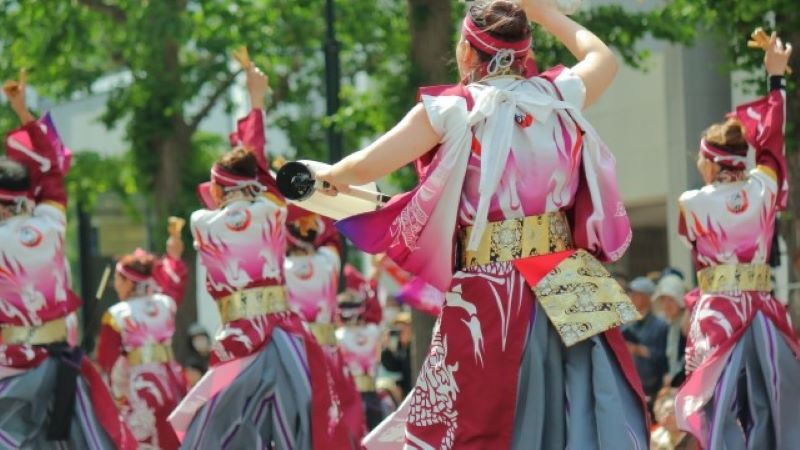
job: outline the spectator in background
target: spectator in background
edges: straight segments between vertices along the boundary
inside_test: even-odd
[[[387,337],[388,339],[381,354],[381,363],[386,370],[397,373],[401,376],[396,383],[402,392],[402,397],[400,401],[409,393],[412,385],[410,359],[410,350],[411,332],[410,313],[406,312],[401,312],[396,317]]]
[[[652,313],[652,296],[655,291],[655,284],[648,277],[637,277],[628,284],[628,292],[634,304],[643,318],[627,325],[623,329],[623,335],[634,360],[637,371],[641,379],[645,395],[651,408],[654,397],[661,387],[666,369],[666,359],[665,355],[668,326],[664,321]]]
[[[188,385],[192,386],[204,375],[207,370],[211,348],[211,339],[209,334],[201,324],[197,323],[193,323],[188,329],[187,338],[188,336],[188,354],[184,365],[185,375]]]
[[[667,274],[661,278],[656,288],[655,299],[656,305],[661,314],[668,325],[665,352],[667,367],[667,372],[664,377],[663,386],[668,387],[675,387],[681,383],[685,377],[685,356],[686,336],[683,330],[684,320],[686,314],[685,309],[684,297],[686,293],[685,286],[682,279],[674,274]]]
[[[651,439],[650,446],[651,450],[699,450],[699,446],[694,438],[686,432],[681,431],[678,427],[675,414],[675,396],[678,389],[667,387],[659,392],[654,405],[654,413],[657,425],[651,434]]]
[[[680,269],[670,266],[668,266],[663,270],[661,274],[661,278],[671,275],[677,276],[679,278],[683,281],[686,279],[684,274]]]

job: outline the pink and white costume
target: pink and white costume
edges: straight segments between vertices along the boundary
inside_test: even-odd
[[[481,83],[421,89],[421,99],[434,129],[442,136],[440,145],[418,162],[419,187],[395,198],[380,211],[347,219],[337,225],[360,249],[373,253],[384,252],[402,267],[444,292],[446,302],[436,327],[430,352],[410,397],[404,443],[412,448],[464,449],[507,448],[645,448],[648,441],[641,386],[618,327],[567,349],[545,315],[530,288],[564,259],[563,252],[456,269],[455,242],[458,231],[471,224],[480,234],[488,222],[562,211],[569,216],[574,243],[606,262],[622,256],[632,235],[616,185],[613,157],[581,113],[586,89],[578,76],[566,69],[556,69],[531,78],[497,77]]]
[[[198,210],[191,216],[191,228],[195,241],[195,247],[207,271],[206,288],[219,306],[224,322],[211,356],[212,367],[191,391],[170,417],[184,448],[245,448],[275,445],[279,448],[322,449],[329,443],[347,439],[338,425],[342,415],[340,407],[331,400],[332,383],[326,369],[324,353],[303,325],[301,319],[285,305],[284,274],[287,210],[268,171],[262,110],[254,110],[240,122],[231,138],[232,144],[244,146],[257,157],[259,171],[257,182],[268,191],[252,198],[234,198],[215,208]],[[211,175],[221,186],[255,186],[257,180],[237,180],[229,174],[220,174],[216,165]],[[228,308],[234,308],[243,314],[227,318]],[[260,305],[264,312],[250,312]]]
[[[164,268],[164,262],[156,262],[152,278],[138,281],[139,293],[110,307],[103,317],[98,341],[97,354],[98,363],[107,376],[113,394],[127,423],[139,443],[139,449],[176,449],[180,444],[167,418],[186,393],[186,386],[180,365],[175,361],[172,349],[172,338],[175,332],[175,319],[178,303],[168,295],[147,292],[154,289],[165,290],[154,280],[167,280],[171,283],[165,287],[172,292],[183,292],[187,279],[176,274],[186,272],[182,262],[170,259],[167,263],[173,263],[172,270],[176,275],[175,280],[167,274],[159,275]]]
[[[66,319],[81,305],[80,299],[71,292],[64,250],[64,237],[66,230],[64,174],[68,168],[68,152],[60,141],[49,116],[10,132],[6,139],[7,157],[26,166],[32,181],[29,193],[2,192],[5,201],[11,202],[16,194],[36,203],[30,213],[21,213],[0,223],[0,325],[3,335],[0,353],[0,446],[11,448],[48,448],[56,445],[77,448],[135,448],[136,442],[119,415],[103,380],[83,353],[69,344],[69,333],[73,328]],[[68,437],[54,441],[46,436],[56,420],[51,412],[54,403],[68,413],[60,419],[68,426]]]
[[[769,269],[766,264],[771,251],[776,214],[785,207],[788,188],[784,144],[784,93],[776,87],[765,98],[738,107],[733,114],[744,124],[748,143],[755,150],[757,166],[741,181],[710,184],[700,189],[684,192],[679,201],[681,210],[680,233],[691,245],[701,284],[701,295],[692,301],[690,330],[687,341],[686,362],[689,375],[675,399],[679,426],[694,435],[705,449],[747,448],[800,449],[800,429],[796,423],[796,406],[800,401],[800,391],[795,380],[800,379],[800,347],[786,309],[769,290]],[[716,280],[723,286],[703,286],[705,275],[726,268],[740,270],[729,279]],[[750,271],[760,269],[762,286],[741,287],[745,279],[752,282]]]

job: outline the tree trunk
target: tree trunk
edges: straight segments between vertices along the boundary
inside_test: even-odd
[[[161,228],[165,228],[166,218],[170,215],[176,214],[177,210],[180,206],[179,201],[182,185],[183,172],[182,168],[189,157],[191,152],[191,131],[181,116],[173,120],[172,134],[166,137],[156,144],[155,151],[159,154],[158,167],[154,181],[154,194],[156,223]]]
[[[454,57],[452,2],[448,0],[409,0],[409,23],[411,38],[412,79],[417,86],[453,83],[457,81],[452,71],[450,62]],[[412,340],[411,363],[412,377],[416,376],[428,352],[435,320],[431,316],[414,311],[412,315]]]

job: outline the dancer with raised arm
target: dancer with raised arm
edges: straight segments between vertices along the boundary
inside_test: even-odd
[[[613,157],[581,111],[598,100],[615,77],[618,62],[603,42],[545,1],[529,0],[520,5],[503,0],[474,2],[464,20],[455,58],[464,81],[460,85],[420,89],[420,102],[392,131],[317,176],[330,184],[329,195],[381,177],[416,159],[420,183],[415,190],[396,197],[378,212],[348,218],[337,225],[362,250],[386,254],[405,269],[446,293],[446,304],[439,319],[427,359],[411,395],[405,433],[406,444],[414,448],[461,449],[511,448],[518,449],[597,448],[642,449],[648,444],[642,389],[618,326],[637,317],[634,306],[599,262],[621,258],[631,239],[631,228],[617,189]],[[579,60],[573,68],[559,67],[530,78],[524,76],[531,40],[528,17],[558,38]]]
[[[181,297],[186,281],[186,271],[181,260],[182,246],[178,229],[168,240],[166,261],[140,249],[120,259],[116,266],[114,286],[120,302],[109,308],[103,317],[97,346],[97,361],[104,373],[123,416],[140,445],[139,449],[176,449],[180,444],[167,418],[186,393],[186,386],[181,367],[175,359],[172,347],[172,338],[175,332],[175,316],[180,300],[160,292],[170,292]]]
[[[768,259],[771,252],[776,214],[785,208],[788,194],[787,164],[784,152],[785,100],[784,76],[792,49],[773,34],[765,50],[765,67],[769,77],[769,93],[765,98],[739,106],[725,121],[707,128],[701,141],[697,166],[705,184],[704,188],[685,192],[680,198],[680,233],[690,244],[698,273],[700,297],[693,300],[686,354],[687,380],[680,389],[676,401],[678,425],[691,432],[705,449],[800,449],[800,429],[797,425],[797,406],[800,402],[800,358],[800,346],[784,306],[774,296]],[[756,167],[748,170],[748,151],[755,150]]]
[[[290,311],[286,296],[284,270],[287,210],[270,174],[265,145],[263,109],[268,83],[265,75],[251,64],[246,70],[252,111],[240,121],[230,140],[235,149],[221,156],[211,170],[211,182],[201,186],[200,194],[207,208],[192,213],[191,227],[196,249],[206,270],[206,288],[217,304],[223,324],[211,355],[211,368],[169,417],[185,449],[246,448],[308,449],[343,448],[339,442],[348,442],[344,427],[340,425],[342,417],[341,406],[332,401],[333,382],[328,372],[323,351],[303,325],[299,316]]]
[[[81,302],[70,290],[68,268],[64,253],[66,226],[65,208],[67,201],[64,178],[68,165],[64,148],[52,124],[46,117],[37,121],[27,109],[24,77],[18,82],[7,82],[4,91],[23,126],[9,133],[6,140],[7,157],[0,160],[0,296],[0,330],[2,334],[0,349],[0,448],[136,449],[137,444],[130,431],[124,424],[100,375],[82,351],[69,343],[67,317],[80,307]]]

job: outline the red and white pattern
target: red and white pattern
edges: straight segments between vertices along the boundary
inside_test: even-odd
[[[764,98],[738,107],[734,115],[744,124],[748,143],[755,152],[756,165],[743,181],[710,184],[700,189],[686,192],[680,198],[681,217],[678,230],[690,246],[698,269],[724,264],[766,264],[770,254],[777,213],[785,207],[788,188],[783,133],[785,109],[783,92],[775,90]],[[676,398],[678,425],[693,434],[702,444],[706,443],[710,430],[705,408],[712,399],[730,353],[760,311],[778,331],[794,353],[800,356],[800,347],[785,307],[768,292],[731,292],[727,293],[706,293],[691,301],[691,322],[686,351],[687,370],[692,372]]]
[[[151,296],[135,298],[122,301],[111,307],[104,317],[98,342],[98,363],[105,373],[114,396],[126,421],[142,449],[177,448],[179,443],[167,418],[185,394],[186,390],[181,368],[175,361],[163,363],[152,362],[130,367],[126,355],[140,348],[152,345],[170,345],[175,331],[175,319],[176,305],[173,299],[164,295],[156,294]]]

